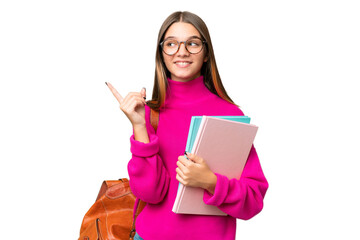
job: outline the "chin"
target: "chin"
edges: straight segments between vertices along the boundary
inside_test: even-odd
[[[194,79],[200,76],[199,74],[180,74],[176,75],[172,75],[172,80],[185,81],[189,81]]]
[[[190,81],[196,78],[197,77],[174,77],[176,78],[172,80],[175,80],[185,82]]]

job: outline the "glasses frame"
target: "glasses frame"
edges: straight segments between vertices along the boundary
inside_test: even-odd
[[[205,41],[200,38],[196,37],[193,37],[185,41],[180,41],[180,42],[176,40],[175,40],[178,44],[178,48],[175,53],[171,54],[166,53],[164,50],[164,49],[163,45],[165,41],[170,40],[168,39],[163,40],[160,44],[162,50],[166,55],[171,56],[175,55],[179,50],[181,45],[181,43],[183,43],[186,50],[188,52],[191,54],[196,54],[200,53],[203,49],[205,44],[206,44],[206,41]],[[202,46],[200,50],[198,51],[200,52],[195,53],[191,53],[187,48],[186,42],[189,41],[190,41],[194,39],[198,39],[202,41]]]

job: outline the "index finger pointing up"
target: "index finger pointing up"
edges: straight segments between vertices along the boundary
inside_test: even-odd
[[[123,98],[118,92],[109,82],[105,82],[107,86],[108,86],[110,90],[113,94],[119,103],[121,104],[121,103],[123,99]]]

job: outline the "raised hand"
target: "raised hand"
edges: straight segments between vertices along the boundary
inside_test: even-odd
[[[145,142],[149,142],[149,140],[146,128],[145,109],[146,89],[144,88],[139,92],[132,92],[128,93],[124,99],[121,95],[109,82],[105,82],[119,103],[120,104],[120,108],[124,113],[130,121],[134,129],[135,140]]]
[[[128,118],[132,124],[134,126],[141,125],[145,125],[145,109],[144,107],[145,105],[146,91],[144,87],[140,92],[132,92],[128,93],[126,97],[124,99],[117,90],[108,82],[106,82],[107,85],[119,103],[120,104],[120,108]]]

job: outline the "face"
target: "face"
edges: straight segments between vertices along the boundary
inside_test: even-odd
[[[175,81],[179,81],[184,82],[192,80],[200,76],[201,74],[201,68],[204,62],[206,62],[205,53],[204,47],[199,53],[194,54],[190,54],[186,49],[184,44],[182,43],[179,48],[178,52],[173,55],[169,56],[163,52],[163,56],[164,62],[168,70],[171,74],[171,79]],[[179,42],[186,41],[195,37],[201,38],[200,34],[197,30],[192,24],[180,22],[172,24],[169,28],[165,34],[164,40],[169,39],[173,39]]]

